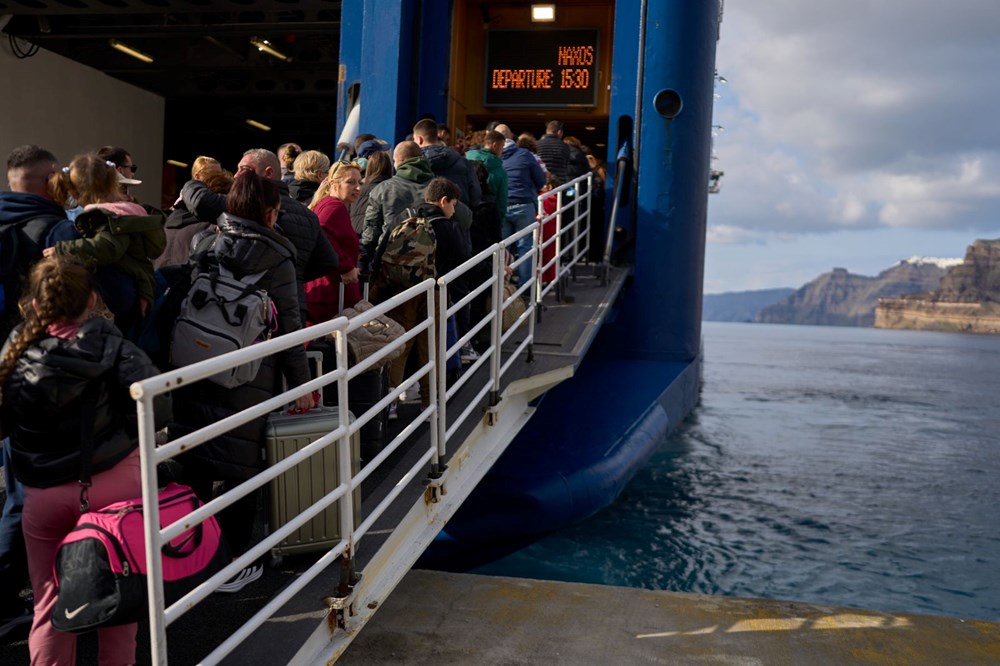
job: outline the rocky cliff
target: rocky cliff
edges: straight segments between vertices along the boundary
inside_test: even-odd
[[[706,294],[703,299],[702,319],[708,321],[739,322],[753,322],[758,312],[763,308],[778,302],[794,292],[793,288],[777,288],[773,289],[733,292],[728,292],[717,294]]]
[[[766,323],[861,326],[872,326],[875,321],[875,309],[879,299],[921,292],[930,292],[938,288],[945,271],[940,262],[914,258],[902,261],[874,277],[853,274],[842,268],[836,268],[808,283],[780,302],[762,309],[754,321]]]
[[[942,278],[939,288],[927,294],[915,294],[894,298],[884,298],[877,305],[875,327],[1000,334],[1000,240],[976,240],[967,250],[963,262],[950,268]]]

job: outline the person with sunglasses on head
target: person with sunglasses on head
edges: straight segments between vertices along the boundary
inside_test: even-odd
[[[307,307],[304,288],[306,282],[337,272],[339,265],[339,258],[332,245],[321,231],[318,218],[306,205],[289,196],[288,185],[281,180],[281,165],[276,155],[267,149],[257,148],[246,151],[238,164],[237,172],[250,171],[277,184],[281,197],[281,209],[275,230],[284,235],[295,247],[295,266],[298,285],[301,320],[304,325],[307,319]],[[226,195],[210,192],[202,182],[190,181],[182,188],[181,196],[189,211],[202,220],[216,219],[226,210]]]
[[[135,198],[130,193],[128,188],[132,185],[138,185],[143,182],[134,177],[139,168],[133,161],[131,154],[123,148],[115,146],[104,146],[96,152],[101,159],[114,163],[115,168],[119,175],[119,188],[122,195],[122,200],[136,202]]]
[[[340,266],[337,272],[310,282],[305,285],[308,308],[308,323],[313,324],[329,320],[337,316],[343,308],[353,306],[361,299],[358,264],[359,252],[359,240],[351,224],[349,208],[361,194],[361,169],[355,162],[337,161],[331,168],[328,175],[320,185],[309,207],[317,214],[323,232],[338,253]],[[339,303],[339,288],[341,281],[345,286],[344,303]]]

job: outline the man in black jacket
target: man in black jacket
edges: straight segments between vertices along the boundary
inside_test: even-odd
[[[301,318],[304,326],[307,311],[304,288],[306,282],[331,274],[336,274],[339,264],[339,257],[320,227],[317,216],[303,204],[289,196],[288,185],[281,181],[281,168],[277,155],[266,149],[258,148],[246,151],[238,165],[238,171],[249,170],[276,182],[281,193],[281,209],[276,229],[291,241],[296,251],[295,262]],[[213,193],[198,181],[189,181],[182,190],[182,197],[186,206],[200,220],[217,219],[225,210],[226,195]]]
[[[4,303],[0,323],[0,346],[21,319],[17,305],[28,271],[42,256],[42,250],[49,245],[48,236],[55,226],[66,219],[65,211],[51,199],[47,182],[60,168],[59,162],[51,152],[35,145],[22,145],[10,152],[7,163],[7,175],[10,191],[0,193],[0,245],[8,244],[8,251],[0,246],[0,275],[3,279]],[[23,505],[23,488],[10,473],[10,466],[5,464],[6,499],[0,524],[0,643],[19,638],[31,626],[32,614],[18,595],[28,580],[27,561],[21,525],[21,512]],[[8,457],[11,451],[5,439],[5,452]]]
[[[421,148],[424,156],[430,163],[435,176],[447,178],[457,185],[461,194],[460,200],[472,210],[481,200],[482,193],[477,177],[467,160],[442,142],[437,133],[438,124],[429,118],[418,122],[413,128],[414,140]]]

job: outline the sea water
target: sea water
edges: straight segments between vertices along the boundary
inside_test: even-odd
[[[668,437],[648,465],[638,473],[615,504],[581,524],[552,535],[476,572],[710,594],[793,600],[901,612],[919,612],[1000,621],[1000,337],[854,328],[704,323],[705,366],[701,402],[684,425]]]

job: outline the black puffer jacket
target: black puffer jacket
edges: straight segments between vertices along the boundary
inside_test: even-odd
[[[282,200],[277,229],[292,242],[295,250],[294,261],[298,283],[298,296],[301,321],[305,323],[307,310],[304,290],[304,283],[338,271],[339,258],[326,236],[322,233],[317,216],[303,204],[290,197],[287,184],[278,182]],[[225,211],[226,195],[213,193],[198,181],[191,181],[184,186],[181,194],[186,207],[202,221],[217,219]]]
[[[81,470],[82,414],[84,409],[94,409],[92,474],[108,470],[138,446],[136,408],[128,392],[131,383],[156,375],[158,371],[144,352],[123,337],[120,331],[106,319],[94,318],[84,322],[71,340],[46,335],[23,352],[3,389],[3,403],[0,410],[4,432],[11,435],[13,468],[18,480],[29,486],[47,488],[80,479]],[[156,397],[154,404],[157,428],[163,427],[170,418],[170,395]]]
[[[153,263],[155,270],[168,266],[184,265],[188,263],[191,254],[193,238],[201,232],[215,229],[215,219],[208,221],[199,220],[194,214],[190,212],[183,201],[177,203],[167,218],[164,231],[166,235],[166,247],[164,251]]]
[[[447,178],[457,185],[461,193],[460,200],[471,209],[480,202],[482,195],[478,177],[466,158],[460,155],[454,150],[442,144],[435,144],[423,148],[423,155],[430,163],[434,175]]]
[[[312,200],[319,186],[319,182],[298,179],[294,179],[288,183],[289,195],[296,200],[308,207]]]
[[[220,233],[213,248],[200,260],[198,271],[210,271],[220,263],[238,277],[263,271],[264,275],[255,283],[267,291],[278,311],[278,335],[300,329],[294,265],[294,248],[286,237],[255,222],[225,214],[219,221]],[[297,346],[264,359],[256,378],[251,382],[235,388],[227,389],[206,380],[175,392],[175,420],[170,426],[171,439],[179,437],[257,404],[276,395],[280,388],[279,370],[291,387],[307,382],[309,377],[304,348]],[[189,463],[199,469],[208,468],[215,479],[244,479],[259,471],[266,419],[262,417],[242,425],[186,454]]]

